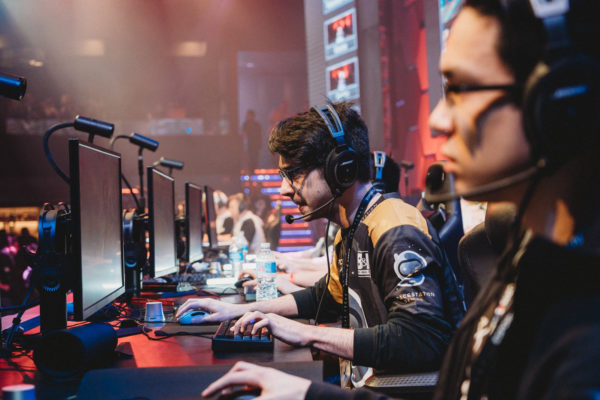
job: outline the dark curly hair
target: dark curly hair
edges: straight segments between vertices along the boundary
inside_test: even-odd
[[[268,144],[271,152],[280,154],[284,158],[293,166],[302,166],[307,169],[314,168],[324,168],[328,154],[336,147],[336,142],[330,133],[325,123],[319,114],[315,110],[311,109],[279,122],[274,128],[270,135]],[[358,156],[358,180],[362,182],[370,181],[370,156],[368,130],[364,122],[357,111],[353,109],[351,102],[331,103],[339,116],[344,129],[346,142],[355,150]]]

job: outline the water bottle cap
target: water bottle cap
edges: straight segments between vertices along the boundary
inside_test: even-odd
[[[262,242],[264,243],[261,243],[261,249],[269,249],[270,251],[270,243],[266,242]]]

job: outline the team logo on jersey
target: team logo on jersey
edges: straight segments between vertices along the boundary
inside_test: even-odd
[[[370,277],[371,273],[369,261],[369,256],[367,251],[358,251],[357,254],[357,271],[359,277]]]
[[[419,286],[424,282],[425,278],[421,271],[428,265],[425,259],[414,251],[408,250],[398,254],[394,254],[394,270],[400,281],[399,286]]]

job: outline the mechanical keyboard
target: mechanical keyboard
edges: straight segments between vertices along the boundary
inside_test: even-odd
[[[209,272],[197,272],[195,273],[184,273],[176,275],[171,275],[167,277],[168,281],[175,283],[188,282],[192,284],[201,286],[206,284],[207,279],[216,278],[222,276],[222,275],[207,273]]]
[[[234,326],[237,320],[233,319],[234,320],[222,321],[212,339],[212,350],[215,352],[240,352],[263,351],[273,351],[273,339],[271,334],[265,329],[253,336],[249,334],[245,335],[234,335],[230,328]]]

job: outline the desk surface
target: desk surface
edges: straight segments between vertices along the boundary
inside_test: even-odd
[[[130,359],[124,358],[115,362],[111,367],[116,368],[173,367],[223,365],[232,364],[240,360],[263,363],[272,362],[301,362],[312,361],[310,348],[296,348],[275,339],[273,352],[260,352],[216,354],[211,350],[211,340],[207,338],[194,336],[177,336],[158,341],[152,341],[142,334],[119,338],[117,350],[123,353],[133,355]],[[61,385],[60,390],[55,390],[57,385],[47,385],[36,372],[35,366],[31,358],[32,352],[10,359],[0,358],[0,386],[24,383],[36,384],[38,391],[40,386],[45,386],[44,393],[38,393],[38,400],[64,397],[64,391],[72,395],[77,389],[78,383],[67,385]],[[223,300],[234,302],[239,302],[242,296],[226,296]],[[46,390],[50,386],[54,390]]]

